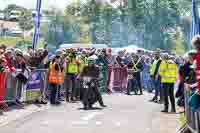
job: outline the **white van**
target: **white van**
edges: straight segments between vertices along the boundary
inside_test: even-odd
[[[21,12],[16,10],[12,10],[14,11],[11,11],[8,19],[12,21],[17,21],[20,16]]]

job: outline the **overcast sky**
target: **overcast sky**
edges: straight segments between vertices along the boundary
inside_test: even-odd
[[[23,6],[27,8],[33,8],[31,9],[35,8],[37,0],[0,0],[0,9],[4,9],[8,4],[12,4],[16,3],[15,4]],[[68,1],[73,1],[71,0],[42,0],[42,5],[43,9],[46,8],[52,7],[53,6],[59,8],[65,8],[66,4],[70,2]]]
[[[37,0],[0,0],[0,9],[4,9],[8,4],[15,4],[23,6],[27,8],[31,8],[31,9],[35,8]],[[65,8],[66,4],[71,2],[76,0],[42,0],[42,8],[45,9],[50,8],[48,7],[53,7],[62,8],[60,9]],[[107,2],[111,0],[98,0],[101,1],[107,1]],[[86,0],[80,0],[83,1],[88,1]]]

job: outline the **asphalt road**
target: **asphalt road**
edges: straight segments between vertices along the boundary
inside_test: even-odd
[[[104,109],[100,110],[101,109],[95,110],[85,111],[81,109],[82,104],[78,103],[67,103],[63,102],[61,106],[52,106],[48,105],[44,110],[36,112],[22,118],[17,119],[3,126],[0,126],[0,133],[175,133],[178,128],[178,114],[164,114],[159,111],[162,110],[162,105],[149,102],[147,101],[152,97],[147,94],[140,96],[129,96],[122,94],[114,94],[112,95],[104,95],[104,102],[108,107]],[[98,103],[96,106],[99,107]]]

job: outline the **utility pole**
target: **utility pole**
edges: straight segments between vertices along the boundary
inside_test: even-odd
[[[122,28],[123,24],[123,20],[122,18],[123,16],[122,17],[123,13],[122,9],[123,11],[122,7],[123,9],[123,3],[122,2],[124,1],[120,0],[120,49],[122,46],[123,40],[122,42],[123,38],[122,34],[122,30],[123,26]]]
[[[36,14],[34,18],[34,26],[35,26],[33,38],[32,48],[34,49],[37,48],[37,44],[39,39],[40,31],[40,26],[41,12],[41,8],[42,0],[37,0],[36,10]]]

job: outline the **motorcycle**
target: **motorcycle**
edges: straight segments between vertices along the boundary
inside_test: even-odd
[[[97,85],[97,79],[90,77],[83,77],[83,95],[82,104],[83,102],[84,109],[91,109],[93,105],[94,104],[98,101],[97,99],[97,95],[95,93],[94,88],[97,87],[98,83]]]

